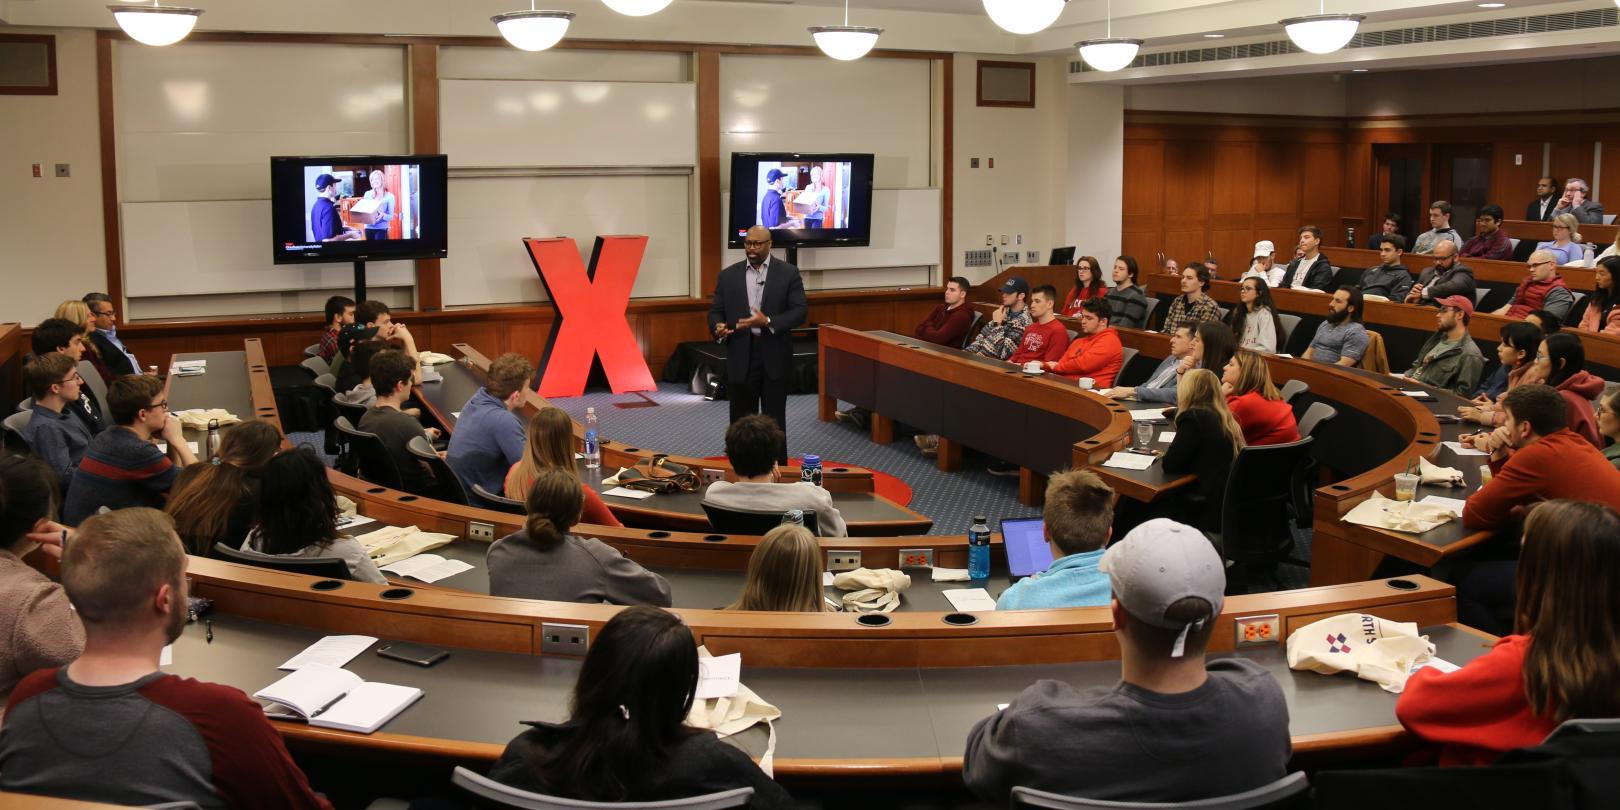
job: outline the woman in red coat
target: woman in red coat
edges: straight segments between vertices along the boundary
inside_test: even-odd
[[[1300,437],[1292,407],[1282,397],[1272,380],[1267,363],[1259,353],[1245,349],[1235,353],[1223,370],[1222,383],[1227,395],[1227,405],[1242,428],[1246,446],[1279,444],[1298,441]]]

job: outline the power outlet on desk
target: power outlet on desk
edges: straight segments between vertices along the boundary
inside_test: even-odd
[[[857,550],[828,550],[828,565],[827,570],[835,572],[854,570],[861,567],[861,552]]]
[[[468,522],[468,530],[467,535],[469,539],[493,543],[495,539],[494,534],[494,525],[490,523],[474,521]]]
[[[934,564],[934,548],[911,548],[909,549],[900,549],[898,553],[899,559],[899,565],[900,569],[913,568],[932,568]]]
[[[1282,643],[1282,634],[1279,614],[1268,614],[1256,616],[1235,618],[1235,638],[1237,647]]]
[[[583,625],[552,623],[542,623],[542,637],[541,648],[542,654],[581,656],[586,654],[589,641],[589,626]]]

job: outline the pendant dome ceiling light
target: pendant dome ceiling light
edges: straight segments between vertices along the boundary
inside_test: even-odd
[[[1325,0],[1321,0],[1320,14],[1286,19],[1280,21],[1291,41],[1301,49],[1314,54],[1328,54],[1339,50],[1349,43],[1356,33],[1365,15],[1343,13],[1331,14],[1325,12]]]
[[[202,9],[160,5],[156,0],[150,5],[122,5],[108,6],[120,28],[133,39],[140,43],[155,46],[167,46],[183,40],[193,29],[202,13]]]
[[[1075,43],[1083,60],[1094,69],[1103,72],[1113,72],[1128,66],[1135,58],[1144,40],[1129,38],[1113,38],[1111,31],[1111,0],[1107,4],[1107,25],[1105,38],[1085,40]]]
[[[1068,0],[981,0],[985,11],[995,24],[1011,33],[1024,35],[1037,33],[1052,25],[1061,14]]]
[[[872,50],[883,30],[879,28],[849,25],[848,0],[845,0],[844,24],[832,26],[813,26],[808,29],[817,45],[827,56],[842,61],[852,61],[860,58]]]
[[[531,0],[531,9],[526,11],[514,11],[496,15],[490,18],[506,41],[513,46],[526,51],[543,51],[555,45],[564,37],[574,16],[573,12],[550,10],[536,10]]]
[[[647,16],[658,12],[669,6],[672,0],[603,0],[604,4],[614,11],[627,16]]]

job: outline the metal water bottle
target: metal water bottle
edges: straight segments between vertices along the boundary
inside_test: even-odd
[[[823,486],[823,474],[820,456],[811,454],[803,457],[801,472],[801,480],[819,486]]]
[[[218,458],[221,441],[221,437],[219,429],[219,423],[217,419],[210,419],[207,426],[206,445],[207,459],[213,459]]]
[[[987,580],[990,575],[990,530],[985,516],[976,516],[968,532],[969,576],[971,580]]]

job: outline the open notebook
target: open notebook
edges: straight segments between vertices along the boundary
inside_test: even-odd
[[[341,668],[320,664],[308,664],[255,693],[253,697],[271,701],[292,711],[291,715],[267,708],[267,715],[280,719],[302,719],[315,726],[368,734],[375,731],[421,697],[422,691],[417,688],[363,681],[359,676]]]

